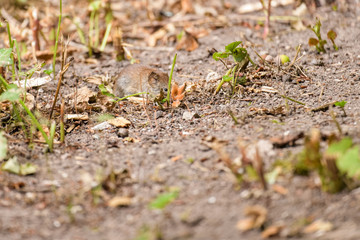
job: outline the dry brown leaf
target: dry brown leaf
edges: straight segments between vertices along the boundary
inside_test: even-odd
[[[174,162],[175,162],[181,159],[182,157],[183,159],[183,155],[178,155],[176,156],[171,158],[171,161]]]
[[[84,81],[98,85],[108,82],[109,82],[109,80],[107,76],[103,75],[92,75],[94,76],[90,76],[84,79]]]
[[[190,13],[194,12],[194,11],[191,0],[181,0],[181,7],[183,12],[186,13]]]
[[[89,88],[85,86],[79,89],[78,89],[76,97],[76,101],[78,104],[83,103],[87,103],[91,100],[89,99],[95,100],[96,98],[97,93],[89,89]],[[70,94],[65,96],[65,98],[69,98],[72,100],[74,99],[75,93],[76,92],[74,92]]]
[[[272,187],[273,190],[278,193],[283,195],[287,195],[288,194],[288,190],[282,186],[277,184],[273,184]]]
[[[127,206],[131,205],[132,199],[128,197],[114,196],[116,197],[114,197],[108,201],[107,205],[110,207],[112,207]]]
[[[127,127],[132,124],[131,123],[130,121],[122,117],[116,117],[118,118],[108,120],[107,122],[114,126],[119,127]]]
[[[130,102],[135,103],[139,103],[143,104],[144,103],[148,103],[148,99],[141,97],[129,97],[126,99]]]
[[[88,114],[66,114],[65,117],[65,119],[70,120],[80,120],[84,121],[89,120],[89,118]]]
[[[247,218],[243,219],[238,222],[236,227],[241,231],[247,231],[251,229],[258,228],[259,228],[265,223],[267,216],[267,209],[259,205],[252,205],[254,206],[250,206],[246,207],[244,211]]]
[[[309,233],[322,232],[326,232],[330,231],[333,227],[332,223],[331,223],[327,221],[319,220],[317,220],[315,221],[309,225],[304,229],[304,233]]]
[[[157,43],[157,41],[165,37],[167,33],[167,31],[163,28],[162,28],[158,30],[149,36],[147,43],[148,43],[148,46],[153,47],[155,47]]]
[[[178,43],[176,47],[177,50],[184,49],[189,52],[194,50],[198,48],[199,46],[197,39],[191,34],[185,31],[185,33],[182,37],[180,41]]]
[[[176,82],[172,85],[171,92],[171,97],[173,101],[172,106],[173,107],[177,107],[179,106],[181,102],[180,101],[184,99],[185,95],[185,93],[186,83],[185,83],[179,87],[177,83]]]
[[[248,231],[254,228],[254,226],[255,218],[251,217],[250,217],[243,219],[239,221],[238,222],[236,226],[237,229],[243,232]]]
[[[268,238],[279,235],[279,234],[283,228],[283,226],[279,225],[273,225],[268,227],[261,233],[261,237],[264,238]]]
[[[35,98],[32,94],[28,93],[26,95],[26,99],[25,104],[31,111],[34,110],[35,106],[36,103]]]

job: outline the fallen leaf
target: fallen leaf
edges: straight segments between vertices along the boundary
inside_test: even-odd
[[[116,127],[127,127],[132,124],[131,123],[130,121],[122,117],[116,117],[118,118],[108,120],[107,122]]]
[[[278,193],[282,195],[286,195],[288,194],[288,190],[282,186],[277,184],[273,184],[272,187],[273,190]]]
[[[110,81],[109,77],[104,75],[92,75],[94,76],[90,76],[84,79],[84,81],[98,85],[102,84],[107,83]]]
[[[174,34],[176,29],[174,25],[175,24],[170,23],[166,25],[153,33],[149,36],[147,41],[148,45],[148,46],[152,47],[156,46],[158,40],[163,40],[163,42],[166,42],[168,34]]]
[[[176,47],[177,50],[184,49],[190,52],[198,48],[199,46],[197,39],[191,34],[186,31],[185,30],[185,34],[182,37],[178,43]]]
[[[22,176],[29,175],[36,173],[37,167],[37,166],[31,163],[21,164],[20,165],[16,157],[12,157],[14,158],[11,158],[7,161],[1,166],[1,170],[13,173],[19,175],[24,175]]]
[[[194,11],[191,0],[181,0],[181,7],[183,12],[186,13],[192,13]]]
[[[328,222],[329,221],[324,221],[320,219],[315,221],[309,225],[304,229],[304,233],[309,233],[322,232],[326,232],[330,231],[333,227],[332,223]]]
[[[174,162],[175,162],[181,159],[182,157],[183,159],[183,155],[178,155],[176,156],[171,158],[171,161]]]
[[[128,197],[114,196],[116,197],[114,197],[108,201],[107,205],[110,207],[112,207],[127,206],[131,205],[132,199]]]
[[[173,101],[172,103],[172,107],[178,107],[180,105],[180,101],[184,99],[185,95],[185,93],[186,83],[185,83],[179,87],[177,83],[176,82],[172,85],[171,92],[171,97]]]
[[[236,226],[240,231],[244,232],[252,229],[259,228],[265,223],[267,216],[267,209],[259,205],[252,205],[254,206],[250,206],[246,207],[244,211],[245,213],[246,218],[239,221],[238,222]]]
[[[250,230],[254,228],[254,224],[255,220],[253,217],[250,217],[243,219],[239,221],[238,222],[236,226],[237,229],[243,232]]]
[[[16,82],[17,85],[22,88],[27,88],[38,87],[44,85],[52,80],[50,76],[46,76],[44,77],[37,77],[24,80],[20,81],[21,82]]]
[[[279,234],[283,228],[283,226],[279,225],[273,225],[268,227],[261,233],[261,237],[263,238],[267,238],[279,235]]]
[[[90,119],[89,118],[88,114],[67,114],[66,116],[65,114],[65,119],[68,120],[81,120],[85,121]]]

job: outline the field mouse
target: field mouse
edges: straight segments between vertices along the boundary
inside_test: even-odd
[[[169,79],[168,74],[154,68],[147,66],[139,64],[134,64],[126,66],[116,77],[113,90],[115,96],[120,97],[120,98],[126,96],[137,93],[144,92],[148,92],[151,96],[159,95],[161,88],[166,94],[168,86],[168,81]]]

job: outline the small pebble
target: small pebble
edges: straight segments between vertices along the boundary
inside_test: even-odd
[[[212,204],[216,203],[216,197],[213,196],[209,198],[208,201],[209,204]]]
[[[185,111],[183,114],[182,118],[185,120],[190,120],[194,117],[195,113],[193,112]]]
[[[117,136],[121,138],[124,138],[129,136],[129,132],[128,129],[122,128],[120,128],[117,132]]]

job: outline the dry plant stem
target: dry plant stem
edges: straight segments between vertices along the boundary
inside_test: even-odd
[[[152,123],[151,125],[152,122],[149,114],[147,110],[146,105],[147,99],[143,98],[143,103],[142,101],[143,105],[142,105],[144,110],[149,122],[149,123],[152,128]]]
[[[336,126],[339,132],[340,136],[344,136],[343,135],[342,129],[339,123],[336,118],[335,114],[331,108],[330,113],[330,115]]]
[[[29,15],[30,15],[30,23],[33,37],[35,44],[35,50],[38,51],[40,50],[40,46],[39,35],[40,25],[38,17],[38,13],[37,9],[32,9]]]
[[[261,156],[260,156],[258,148],[256,147],[255,164],[256,164],[255,168],[258,175],[260,179],[264,190],[267,190],[267,185],[264,174],[263,163]]]
[[[233,120],[235,125],[239,124],[239,122],[231,110],[228,110],[228,114],[230,115]]]
[[[305,107],[306,104],[296,100],[284,95],[279,95],[282,97],[288,100],[292,101],[301,105],[304,105]]]
[[[301,43],[297,48],[297,50],[295,56],[293,60],[286,68],[286,69],[290,69],[295,63],[297,59],[299,53],[301,49]]]
[[[65,134],[64,125],[64,119],[65,107],[65,103],[63,98],[62,97],[60,112],[60,142],[63,143],[64,143]]]
[[[312,112],[325,111],[327,110],[337,102],[335,100],[334,102],[328,103],[315,108],[312,108],[311,110]]]
[[[62,81],[64,75],[68,69],[70,65],[73,61],[73,58],[71,58],[69,62],[65,65],[63,70],[61,70],[58,83],[54,99],[50,113],[49,118],[50,119],[51,119],[52,115],[56,102],[59,92]]]

